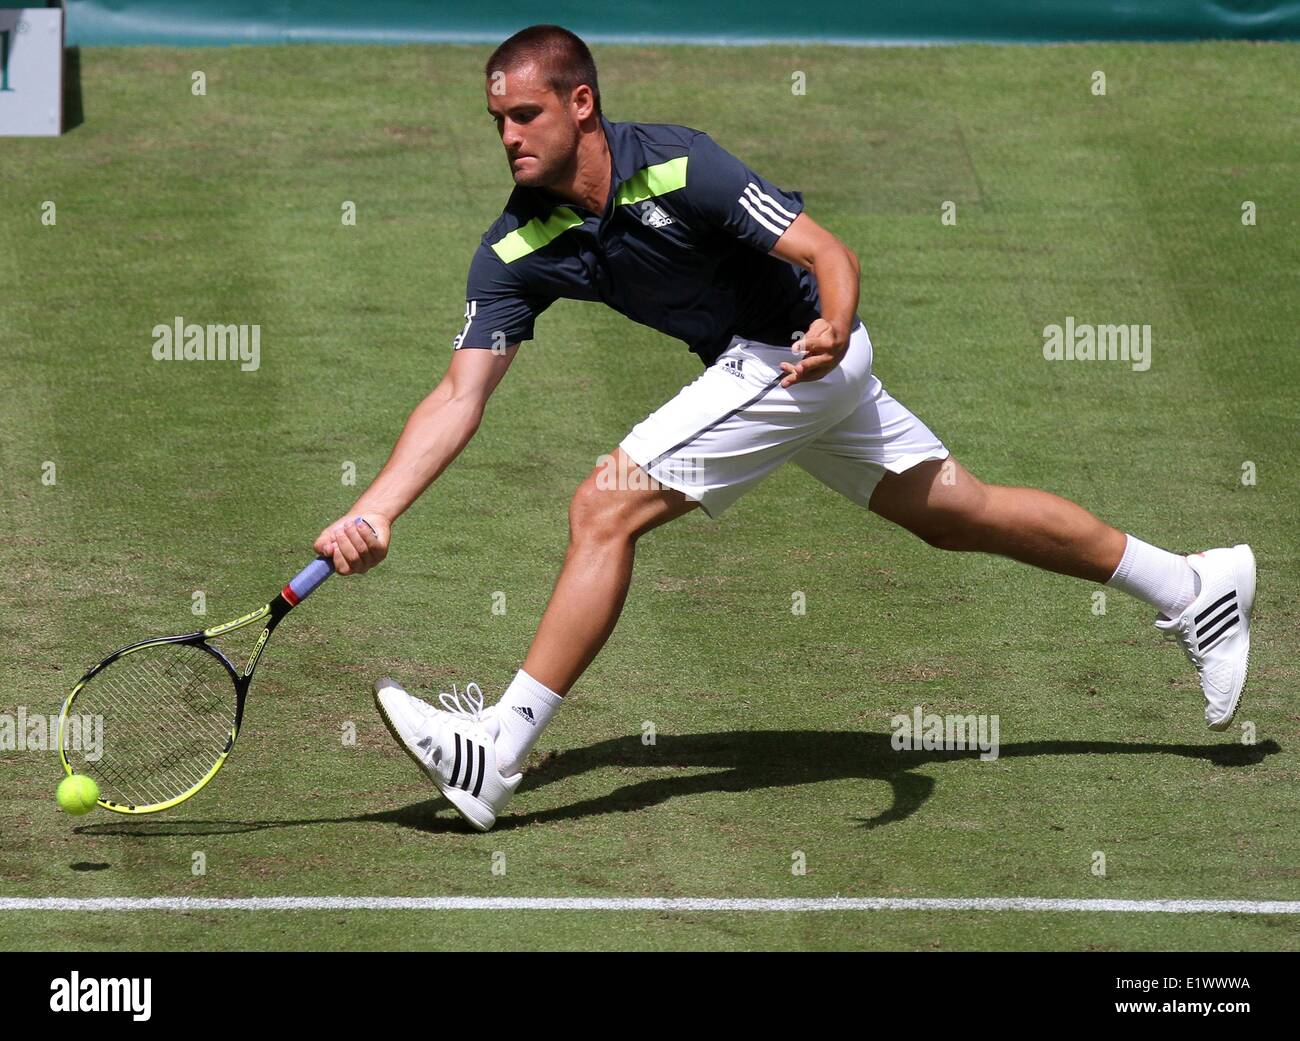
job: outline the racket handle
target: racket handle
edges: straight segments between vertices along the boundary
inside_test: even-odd
[[[281,594],[291,606],[295,606],[306,598],[334,572],[334,567],[330,558],[318,557],[298,573],[284,588]]]
[[[295,606],[316,590],[334,571],[332,560],[323,556],[317,558],[294,577],[284,588],[281,594],[291,607]],[[362,517],[356,517],[355,524],[359,526],[363,524],[371,530],[372,534],[378,535],[372,525]]]

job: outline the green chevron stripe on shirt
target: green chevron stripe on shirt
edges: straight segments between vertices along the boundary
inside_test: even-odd
[[[511,263],[541,248],[568,229],[582,224],[583,220],[571,208],[561,206],[553,210],[545,219],[535,218],[492,244],[491,248],[505,264]],[[616,205],[628,205],[684,188],[686,183],[688,157],[682,157],[644,168],[636,173],[618,189],[615,200]]]
[[[503,262],[508,264],[540,249],[568,229],[582,224],[584,220],[568,207],[556,207],[545,219],[534,218],[519,228],[509,233],[490,246]]]
[[[672,160],[643,168],[626,181],[618,190],[615,201],[619,205],[628,205],[686,187],[687,165],[688,156],[683,156]]]

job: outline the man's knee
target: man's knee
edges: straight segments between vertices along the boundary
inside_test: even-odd
[[[620,502],[620,497],[617,492],[601,487],[594,474],[583,481],[573,495],[569,508],[570,541],[605,541],[630,538],[634,533],[626,510]]]
[[[616,457],[616,474],[629,473],[628,488],[617,480],[611,482],[609,468],[599,467],[586,478],[574,493],[569,510],[570,542],[635,541],[643,534],[698,507],[698,502],[688,498],[681,492],[653,482],[634,462],[621,455],[621,449]]]
[[[574,494],[569,510],[570,541],[589,541],[602,542],[635,540],[643,533],[675,515],[679,511],[665,500],[680,495],[670,490],[632,490],[609,486],[601,471],[597,470],[582,482]]]

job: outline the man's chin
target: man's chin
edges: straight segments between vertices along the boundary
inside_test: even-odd
[[[529,157],[520,164],[510,163],[512,177],[517,185],[538,188],[546,188],[552,181],[551,170],[533,157]]]

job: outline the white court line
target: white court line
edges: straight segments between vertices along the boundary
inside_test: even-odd
[[[141,911],[511,911],[732,912],[954,911],[1089,912],[1197,914],[1300,914],[1300,901],[1160,899],[1150,900],[1039,898],[698,898],[610,897],[285,897],[241,898],[147,897],[86,898],[0,898],[0,911],[120,912]]]

